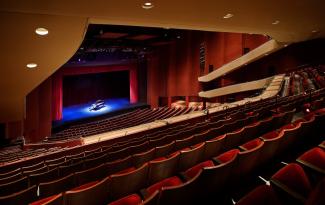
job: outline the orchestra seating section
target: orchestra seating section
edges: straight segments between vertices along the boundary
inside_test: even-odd
[[[272,86],[277,85],[277,91],[267,88],[256,100],[246,99],[235,106],[230,105],[223,109],[193,118],[189,118],[175,123],[127,136],[85,145],[62,149],[57,147],[46,149],[22,150],[19,146],[0,151],[1,164],[0,169],[0,204],[31,204],[35,205],[48,204],[75,205],[90,204],[131,205],[146,204],[165,205],[188,204],[230,204],[232,196],[241,183],[257,178],[257,173],[265,167],[276,167],[273,160],[280,159],[288,160],[287,156],[292,156],[292,150],[306,149],[291,161],[286,161],[286,165],[280,168],[269,177],[267,183],[256,187],[253,191],[242,195],[236,204],[306,204],[310,205],[324,204],[325,170],[324,131],[325,115],[325,100],[324,77],[316,69],[308,68],[293,74],[289,74],[290,79],[287,88],[283,83],[284,76],[271,82]],[[51,140],[65,140],[75,136],[87,136],[161,119],[182,115],[193,112],[192,108],[159,108],[153,109],[138,110],[117,117],[69,128]],[[275,95],[282,89],[288,89],[289,96],[281,97]]]
[[[148,109],[140,109],[124,114],[110,118],[106,119],[83,124],[79,125],[72,126],[69,128],[57,133],[53,136],[52,136],[47,140],[60,140],[64,139],[71,138],[85,137],[111,131],[134,126],[150,122],[157,120],[160,120],[186,114],[193,111],[195,109],[185,108],[172,108],[163,107],[159,108],[153,109],[146,108]]]

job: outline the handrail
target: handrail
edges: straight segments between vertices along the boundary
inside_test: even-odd
[[[252,62],[261,58],[267,53],[271,53],[283,48],[283,44],[276,41],[276,40],[272,39],[270,40],[242,56],[230,62],[211,72],[206,75],[199,77],[198,80],[200,82],[209,82],[216,79],[237,69],[248,63]]]
[[[260,79],[260,80],[253,81],[237,84],[224,87],[215,89],[212,90],[199,92],[199,96],[202,97],[208,98],[212,98],[220,96],[228,95],[229,94],[241,92],[245,91],[256,90],[264,88],[267,82],[269,82],[270,79],[271,81],[273,77],[269,77],[269,78]]]

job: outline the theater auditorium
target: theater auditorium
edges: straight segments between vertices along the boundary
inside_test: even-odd
[[[0,205],[200,205],[204,204],[227,205],[325,205],[325,3],[319,0],[245,1],[213,0],[91,0],[60,0],[52,1],[30,0],[2,0],[0,4],[1,47],[0,90]]]

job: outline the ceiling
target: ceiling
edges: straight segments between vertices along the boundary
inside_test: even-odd
[[[129,25],[169,28],[247,33],[266,34],[281,42],[294,42],[321,37],[325,37],[325,16],[323,0],[275,0],[271,1],[261,0],[234,1],[224,0],[153,0],[154,8],[147,10],[140,7],[145,2],[141,0],[57,0],[53,1],[35,0],[1,0],[0,5],[0,24],[1,28],[0,37],[1,52],[0,57],[1,66],[0,71],[0,122],[22,120],[24,113],[24,97],[34,88],[70,59],[80,46],[89,23],[98,24]],[[49,36],[37,36],[33,31],[38,27],[44,27],[49,29]],[[28,70],[25,65],[30,62],[38,63],[37,69]],[[234,17],[227,19],[221,18],[228,13],[233,13]],[[271,24],[276,20],[281,22],[276,25]],[[317,31],[312,33],[313,29]]]
[[[89,24],[88,28],[83,41],[78,50],[70,60],[64,66],[83,66],[103,64],[112,64],[121,63],[132,60],[143,58],[154,50],[158,46],[170,44],[179,40],[188,32],[192,31],[190,30],[169,29],[150,27],[128,26],[93,24]]]

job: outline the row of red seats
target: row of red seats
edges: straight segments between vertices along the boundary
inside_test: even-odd
[[[325,140],[320,145],[307,151],[297,158],[296,162],[288,164],[273,175],[270,180],[271,184],[261,185],[256,188],[245,196],[236,204],[241,205],[257,205],[261,204],[270,205],[300,204],[311,205],[321,205],[325,204],[324,189],[325,191],[325,148],[324,150]]]
[[[53,139],[59,139],[69,137],[77,136],[81,136],[85,137],[86,136],[93,135],[118,129],[134,126],[144,123],[150,122],[155,120],[167,118],[177,116],[182,114],[186,114],[192,110],[185,108],[176,109],[166,108],[159,108],[151,110],[151,109],[140,110],[136,112],[133,112],[128,115],[124,115],[117,117],[112,118],[108,120],[93,122],[85,124],[72,127],[58,133],[56,135]]]

